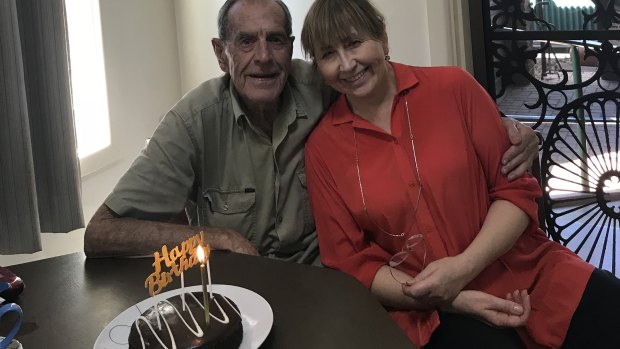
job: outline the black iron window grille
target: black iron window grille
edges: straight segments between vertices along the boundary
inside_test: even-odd
[[[599,0],[583,1],[581,7],[565,7],[562,0],[470,0],[470,10],[475,76],[487,89],[505,114],[528,124],[545,135],[541,158],[541,181],[543,192],[544,226],[550,237],[564,244],[594,265],[620,275],[620,170],[620,0]]]

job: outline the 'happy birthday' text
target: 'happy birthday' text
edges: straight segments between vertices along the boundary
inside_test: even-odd
[[[167,246],[163,244],[161,252],[155,252],[154,255],[155,260],[153,265],[155,269],[153,273],[149,275],[145,282],[145,288],[148,288],[151,296],[158,294],[173,280],[172,275],[179,276],[185,271],[199,263],[196,253],[196,249],[201,243],[200,235],[196,235],[182,242],[181,246],[176,246],[169,251]],[[162,271],[162,261],[167,269]]]

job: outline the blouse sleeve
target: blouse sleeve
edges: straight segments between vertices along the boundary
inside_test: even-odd
[[[467,73],[459,69],[459,91],[464,109],[465,121],[469,130],[474,147],[484,172],[489,190],[491,202],[498,200],[507,200],[514,204],[525,212],[530,217],[530,225],[538,226],[538,207],[535,200],[542,194],[537,181],[529,172],[512,181],[508,181],[507,177],[501,173],[501,158],[510,145],[506,130],[499,117],[499,112],[495,103],[484,89]]]
[[[369,289],[379,268],[385,265],[390,256],[386,251],[374,242],[367,239],[364,232],[354,220],[339,194],[329,168],[322,157],[320,145],[322,141],[316,131],[306,144],[305,155],[308,189],[309,198],[315,219],[322,263],[326,266],[342,271],[354,276]]]

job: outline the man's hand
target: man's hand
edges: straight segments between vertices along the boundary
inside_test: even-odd
[[[234,230],[228,229],[208,228],[204,230],[206,239],[211,242],[211,248],[218,250],[228,250],[234,252],[258,256],[259,254],[256,248],[251,244],[249,240]]]
[[[502,299],[485,293],[480,291],[467,290],[461,292],[450,304],[443,307],[444,310],[452,312],[473,315],[495,326],[502,327],[518,327],[526,325],[528,319],[530,314],[531,308],[529,295],[526,290],[516,290],[512,293],[507,294],[506,299]]]
[[[531,167],[534,160],[538,155],[538,138],[533,130],[529,127],[522,124],[517,121],[507,117],[500,118],[507,130],[509,139],[512,145],[504,154],[502,158],[502,172],[509,180],[513,180],[519,177]]]

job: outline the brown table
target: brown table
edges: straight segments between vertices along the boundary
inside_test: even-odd
[[[250,289],[265,298],[273,309],[274,321],[272,330],[260,349],[371,348],[414,348],[373,296],[358,282],[348,275],[332,270],[225,252],[213,252],[211,262],[213,282],[217,284],[230,284]],[[9,267],[25,281],[26,288],[17,301],[24,311],[24,321],[17,338],[26,349],[40,348],[57,349],[75,348],[90,349],[103,328],[124,310],[148,297],[147,291],[143,286],[144,280],[153,270],[153,258],[86,259],[82,253],[68,255]],[[195,267],[185,273],[186,286],[200,284],[199,270]],[[177,279],[167,290],[181,287]],[[8,329],[0,327],[0,333],[6,333]]]

